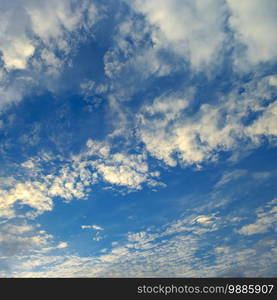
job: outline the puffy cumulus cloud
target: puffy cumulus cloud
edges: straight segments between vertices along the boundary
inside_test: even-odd
[[[256,210],[256,213],[257,217],[255,222],[250,224],[245,225],[238,230],[239,233],[243,235],[251,235],[265,233],[271,230],[276,230],[277,220],[277,199],[274,199],[268,203],[265,207],[262,207]]]
[[[65,32],[71,32],[82,27],[88,27],[94,24],[97,17],[95,4],[85,0],[80,3],[73,1],[61,1],[51,0],[46,2],[38,3],[34,1],[30,1],[30,4],[25,6],[26,11],[30,17],[34,33],[44,41],[48,42],[52,39],[56,39],[59,47],[62,48],[67,48],[68,44],[64,38]],[[60,40],[57,38],[63,38]]]
[[[23,205],[32,209],[31,211],[27,211],[24,216],[32,218],[46,211],[51,211],[54,206],[54,197],[60,197],[65,201],[69,201],[76,197],[78,199],[87,197],[86,187],[95,182],[94,175],[83,167],[82,165],[77,168],[72,168],[66,164],[62,166],[52,173],[47,172],[38,162],[33,166],[34,162],[26,161],[28,162],[23,163],[24,167],[28,167],[28,171],[30,172],[28,181],[24,181],[19,179],[14,180],[14,187],[4,185],[0,191],[1,198],[0,203],[0,215],[4,218],[12,218],[16,217]],[[48,168],[50,163],[49,161]]]
[[[239,51],[237,61],[238,67],[242,64],[254,64],[267,61],[276,60],[277,54],[276,56],[277,38],[275,33],[275,29],[277,25],[276,17],[277,9],[277,5],[276,1],[272,0],[259,1],[255,0],[237,1],[227,0],[228,5],[230,10],[229,25],[233,30],[236,38],[241,44],[245,46],[245,55]]]
[[[135,128],[138,140],[143,142],[147,151],[154,157],[163,161],[170,166],[174,166],[178,163],[185,165],[195,165],[199,167],[203,162],[217,160],[219,151],[231,151],[235,149],[240,149],[241,142],[254,146],[260,145],[262,141],[261,137],[275,138],[276,134],[276,106],[272,99],[276,90],[274,83],[274,76],[269,76],[259,80],[253,80],[243,86],[245,92],[239,93],[238,88],[227,95],[222,95],[212,104],[202,103],[197,111],[192,114],[191,109],[194,95],[192,91],[185,95],[178,93],[172,94],[168,93],[154,99],[152,103],[144,105],[140,110],[135,119]],[[144,184],[151,186],[160,185],[157,179],[160,173],[151,170],[148,164],[147,152],[140,148],[136,152],[120,151],[114,147],[112,140],[104,142],[88,140],[86,147],[78,154],[66,158],[53,157],[45,155],[34,159],[29,159],[21,164],[24,176],[20,176],[10,185],[0,186],[1,199],[0,204],[1,213],[2,217],[13,218],[16,214],[16,210],[23,206],[27,206],[35,211],[27,213],[30,217],[53,209],[53,198],[59,197],[67,201],[77,198],[86,198],[90,192],[90,187],[101,180],[116,187],[123,187],[129,190],[140,190]],[[241,176],[234,173],[225,176],[219,186],[230,180],[230,176]],[[251,120],[245,124],[245,119]]]
[[[194,96],[188,95],[182,95],[177,98],[174,94],[167,94],[157,98],[150,104],[145,104],[137,115],[137,133],[138,139],[144,143],[147,150],[153,156],[163,161],[170,166],[174,166],[179,162],[185,165],[194,165],[198,166],[205,161],[213,161],[218,159],[218,152],[223,151],[232,151],[240,147],[241,143],[252,145],[260,145],[263,136],[271,139],[276,137],[276,104],[273,100],[276,93],[275,87],[272,84],[272,77],[270,76],[259,80],[255,79],[239,88],[244,88],[244,93],[240,93],[237,88],[225,95],[217,95],[214,103],[202,103],[199,108],[193,114],[191,111]],[[252,120],[252,121],[245,122],[246,119]]]
[[[187,59],[194,69],[199,69],[207,66],[217,58],[225,40],[224,29],[224,24],[226,16],[226,9],[224,1],[218,0],[197,1],[169,0],[165,0],[159,1],[159,5],[153,0],[138,0],[134,1],[127,1],[134,10],[144,15],[149,23],[153,26],[152,33],[152,37],[153,41],[157,47],[173,50],[178,55]]]

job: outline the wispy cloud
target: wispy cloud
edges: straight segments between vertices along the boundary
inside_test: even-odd
[[[268,203],[265,207],[262,207],[256,210],[256,222],[245,225],[238,230],[239,233],[243,235],[253,235],[258,234],[265,233],[271,230],[276,230],[277,218],[277,199],[274,199]]]
[[[101,230],[100,231],[104,230],[101,226],[95,225],[81,225],[81,228],[84,229],[92,229],[97,231]]]
[[[30,261],[21,264],[21,271],[14,274],[18,276],[33,276],[50,277],[54,276],[69,277],[73,275],[83,277],[105,276],[112,277],[151,277],[155,276],[192,277],[203,276],[207,277],[222,276],[263,276],[268,273],[274,275],[274,267],[277,262],[274,255],[276,248],[276,241],[272,240],[263,241],[262,239],[251,246],[246,246],[244,242],[240,241],[238,235],[234,238],[237,242],[231,243],[222,231],[226,224],[219,218],[214,215],[206,216],[200,215],[193,218],[188,216],[163,225],[161,228],[152,227],[140,232],[129,232],[126,236],[126,241],[113,244],[110,250],[95,256],[86,257],[70,256],[57,256],[45,257],[40,254],[34,255]],[[205,250],[205,255],[198,257],[197,252]],[[271,265],[266,264],[267,257],[271,257]],[[212,237],[215,241],[212,245],[208,242]],[[41,271],[32,272],[34,266]],[[229,219],[228,226],[232,224]],[[221,236],[219,240],[215,237]],[[238,221],[234,220],[233,225]]]
[[[64,66],[69,64],[71,58],[70,54],[75,47],[79,30],[86,30],[88,35],[91,28],[98,20],[97,9],[95,5],[89,1],[84,0],[79,6],[75,0],[63,1],[51,0],[47,2],[26,0],[23,5],[21,1],[16,0],[12,2],[1,2],[1,11],[0,48],[2,55],[1,59],[2,63],[0,69],[0,92],[2,100],[0,109],[2,109],[21,100],[23,96],[30,92],[30,88],[38,85],[36,79],[38,75],[49,74],[46,76],[58,76],[61,72]],[[15,76],[12,70],[26,70],[26,76]]]

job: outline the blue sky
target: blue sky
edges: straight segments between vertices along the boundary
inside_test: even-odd
[[[268,277],[277,275],[277,248],[276,233],[277,217],[276,156],[277,114],[276,98],[277,76],[276,0],[247,0],[241,1],[217,0],[194,1],[174,0],[124,0],[92,1],[86,0],[12,1],[0,0],[0,263],[0,277]]]

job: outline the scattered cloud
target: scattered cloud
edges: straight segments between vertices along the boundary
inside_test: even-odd
[[[195,114],[191,115],[188,106],[188,100],[192,97],[184,95],[177,98],[173,95],[167,95],[154,99],[152,104],[147,104],[143,106],[137,116],[137,126],[138,138],[144,143],[146,148],[151,155],[163,161],[170,166],[175,166],[179,160],[180,164],[189,165],[199,165],[205,161],[214,161],[218,159],[218,152],[223,151],[232,151],[239,148],[241,144],[245,144],[259,146],[264,138],[273,139],[276,135],[276,118],[275,113],[276,103],[262,104],[272,93],[269,87],[270,78],[265,78],[260,82],[255,80],[245,85],[245,93],[241,94],[236,90],[231,91],[228,95],[221,95],[222,98],[217,101],[215,105],[208,103],[203,103]],[[260,115],[252,123],[248,124],[244,123],[245,118],[249,118],[258,112]],[[255,86],[258,90],[252,90]]]
[[[101,231],[104,230],[101,226],[95,225],[81,225],[81,228],[84,229],[92,229],[97,231]]]
[[[243,235],[253,235],[258,234],[265,233],[271,230],[275,230],[276,229],[277,217],[277,200],[275,199],[274,199],[268,203],[265,207],[262,207],[256,210],[256,222],[245,225],[238,230],[239,233]]]
[[[19,270],[13,274],[18,277],[72,277],[72,275],[80,277],[165,277],[216,277],[245,276],[252,277],[276,274],[274,268],[277,262],[274,255],[276,251],[276,241],[271,240],[256,242],[251,246],[246,246],[243,241],[235,237],[236,242],[230,244],[221,231],[225,226],[221,219],[212,215],[202,215],[194,217],[188,216],[163,225],[162,227],[152,227],[140,232],[129,232],[126,236],[126,241],[114,242],[110,250],[101,251],[99,255],[87,257],[80,257],[75,255],[57,256],[50,256],[46,257],[41,254],[32,255],[28,261],[22,258]],[[213,246],[206,248],[211,237],[214,241]],[[205,251],[205,255],[200,257],[196,255],[200,251]],[[271,264],[265,263],[270,256]],[[220,239],[216,238],[220,234]],[[233,220],[234,224],[238,221]]]
[[[277,245],[272,236],[276,232],[277,212],[275,199],[256,209],[254,218],[249,215],[249,206],[233,207],[234,201],[247,195],[239,192],[246,186],[252,188],[257,183],[269,184],[275,173],[270,169],[250,171],[244,165],[218,171],[218,180],[204,196],[199,187],[199,195],[192,194],[194,208],[188,201],[182,204],[182,215],[158,225],[136,227],[141,220],[138,214],[127,214],[124,219],[136,228],[120,234],[119,238],[98,251],[104,238],[111,237],[108,226],[104,228],[98,225],[76,225],[93,233],[89,242],[96,248],[91,256],[71,254],[70,245],[63,236],[59,241],[34,222],[39,215],[54,210],[57,197],[66,203],[75,199],[88,199],[93,188],[112,189],[123,193],[166,185],[159,182],[171,172],[193,166],[198,170],[230,154],[228,162],[237,163],[236,154],[248,153],[266,142],[269,147],[277,145],[277,112],[276,97],[277,77],[274,73],[277,43],[276,33],[276,1],[182,0],[154,0],[119,1],[120,5],[104,9],[105,4],[87,0],[11,1],[1,1],[0,27],[0,151],[3,163],[0,176],[0,276],[27,277],[139,277],[160,276],[165,277],[276,276],[277,264]],[[40,107],[18,107],[13,111],[13,106],[29,95],[31,99],[50,91],[53,102],[48,108],[49,114],[59,106],[63,111],[60,123],[71,123],[78,136],[78,146],[54,124],[53,133],[47,129],[54,118],[40,124],[40,114],[44,113]],[[74,101],[67,95],[56,93],[52,87],[64,70],[73,66],[76,62],[76,72],[65,76],[65,80],[72,76]],[[100,127],[107,121],[107,134],[96,128],[96,137],[89,126],[79,135],[79,123],[94,119],[99,109],[103,115],[93,126]],[[94,70],[88,63],[86,55],[76,55],[88,37],[89,42],[80,54],[90,53],[92,47],[98,63]],[[97,22],[112,12],[113,16],[97,29],[102,34],[99,43],[94,40],[94,28]],[[74,116],[67,118],[67,111],[80,110],[80,121],[76,126]],[[224,194],[235,182],[246,181],[233,191]],[[55,148],[56,142],[63,146]],[[86,105],[92,103],[89,110]]]
[[[114,152],[108,143],[94,141],[90,139],[87,142],[87,147],[81,151],[78,155],[73,155],[66,160],[62,157],[58,164],[59,157],[45,154],[29,159],[21,164],[21,169],[24,179],[13,179],[12,185],[0,187],[1,202],[0,200],[0,216],[6,218],[15,218],[17,209],[23,206],[27,206],[33,210],[33,212],[29,211],[24,216],[34,217],[46,211],[52,211],[54,204],[54,198],[59,197],[66,201],[70,201],[74,198],[79,199],[85,199],[90,192],[90,187],[103,179],[108,184],[119,187],[124,187],[129,190],[140,190],[143,183],[147,184],[151,187],[159,185],[159,182],[155,179],[159,177],[159,172],[149,170],[146,154],[130,154],[122,152]]]
[[[64,242],[60,242],[57,246],[56,248],[61,249],[68,247],[68,243]]]
[[[246,170],[238,169],[236,170],[235,170],[228,172],[224,174],[223,175],[220,180],[216,183],[215,188],[219,188],[219,187],[223,186],[231,181],[236,180],[248,173],[247,172]]]
[[[81,160],[85,157],[87,165],[93,167],[102,178],[108,183],[120,186],[124,186],[131,189],[141,189],[141,184],[149,182],[151,184],[156,181],[151,178],[159,177],[159,172],[150,172],[147,162],[147,158],[144,153],[140,154],[131,154],[118,152],[112,153],[112,150],[108,144],[99,143],[92,140],[88,140],[87,145],[87,150],[81,156]],[[89,157],[95,157],[94,161]]]

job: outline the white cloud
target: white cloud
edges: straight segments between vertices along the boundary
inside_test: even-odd
[[[184,164],[197,164],[202,162],[203,160],[211,158],[211,149],[220,147],[223,148],[228,146],[232,140],[228,133],[231,130],[227,127],[221,130],[217,129],[217,122],[219,115],[219,108],[208,105],[203,105],[200,110],[198,118],[184,118],[185,114],[181,109],[178,112],[178,106],[175,99],[173,97],[169,97],[165,100],[176,109],[173,115],[171,111],[160,111],[156,115],[149,117],[145,111],[153,110],[157,111],[157,103],[155,100],[153,105],[144,107],[138,117],[139,138],[144,142],[148,151],[155,157],[162,160],[167,164],[171,166],[176,165],[176,161],[175,154]],[[183,98],[184,108],[187,100]]]
[[[104,230],[101,226],[95,225],[81,225],[81,228],[84,229],[92,229],[97,231],[101,231]]]
[[[198,110],[192,115],[189,109],[193,103],[193,96],[189,95],[184,95],[177,98],[173,95],[167,94],[153,100],[152,104],[147,104],[142,107],[137,116],[137,136],[144,143],[147,150],[153,156],[163,161],[170,166],[174,166],[179,162],[186,165],[194,165],[198,166],[205,161],[213,161],[218,160],[218,151],[232,151],[239,148],[242,142],[252,146],[258,146],[264,137],[271,139],[276,136],[277,132],[276,121],[276,103],[271,101],[274,97],[274,88],[270,83],[271,77],[266,77],[261,80],[254,80],[244,86],[245,92],[240,95],[237,89],[226,95],[219,95],[217,100],[213,104],[205,103],[201,104]],[[244,119],[249,117],[258,112],[256,119],[248,124],[244,124]]]
[[[199,110],[194,114],[189,113],[190,106],[193,101],[193,92],[189,91],[187,95],[177,94],[166,94],[156,98],[152,103],[143,106],[135,119],[135,126],[138,140],[143,142],[147,151],[154,157],[163,161],[170,166],[175,166],[178,162],[182,165],[195,165],[199,167],[204,161],[214,161],[218,158],[217,151],[231,151],[240,147],[241,141],[246,142],[252,146],[259,146],[263,137],[271,138],[276,136],[276,105],[271,101],[274,91],[272,84],[272,76],[261,79],[252,81],[244,86],[245,92],[241,95],[235,90],[228,95],[224,95],[214,104],[201,104]],[[53,209],[53,197],[60,197],[66,201],[70,201],[74,198],[81,199],[87,197],[90,191],[90,187],[101,179],[115,187],[124,187],[128,190],[140,190],[144,184],[151,186],[160,185],[157,181],[160,173],[150,170],[146,151],[140,148],[136,153],[120,152],[113,148],[112,138],[106,142],[88,140],[87,147],[78,154],[65,159],[56,157],[42,157],[25,161],[21,164],[25,180],[14,180],[12,185],[6,186],[0,186],[1,190],[0,210],[3,217],[12,218],[16,215],[16,209],[23,205],[29,206],[34,212],[28,212],[28,217],[34,217],[39,214]],[[251,112],[258,113],[255,120],[246,125],[242,123],[243,118],[251,116]],[[218,185],[222,185],[232,177],[242,175],[238,173],[226,175]],[[49,165],[49,172],[44,168]],[[58,164],[53,161],[60,160]]]
[[[265,233],[269,231],[270,230],[276,230],[277,220],[277,199],[274,199],[271,201],[264,207],[257,209],[256,213],[257,217],[255,222],[244,226],[238,230],[239,233],[243,235],[251,235]]]
[[[263,1],[255,0],[251,0],[237,1],[227,0],[231,15],[229,19],[229,24],[234,31],[235,38],[245,46],[246,55],[244,55],[240,52],[237,54],[241,57],[237,57],[237,64],[253,64],[275,60],[277,57],[276,51],[277,45],[277,39],[275,30],[277,25],[276,16],[277,8],[277,4],[275,0],[267,0]],[[242,61],[246,59],[246,62]]]
[[[86,80],[80,84],[80,86],[81,94],[84,96],[85,100],[88,100],[96,94],[101,95],[101,94],[105,94],[108,90],[108,85],[106,84],[97,84],[95,81],[91,80]]]
[[[163,0],[157,5],[155,1],[137,0],[138,1],[127,1],[136,11],[144,14],[148,22],[154,26],[152,33],[152,38],[157,47],[169,48],[179,55],[186,58],[191,64],[193,68],[197,69],[205,67],[211,63],[216,63],[220,53],[224,47],[224,42],[230,41],[230,36],[224,31],[225,21],[229,15],[228,26],[233,30],[235,39],[234,44],[238,52],[236,58],[237,65],[246,65],[275,60],[276,56],[277,39],[275,34],[277,5],[275,0],[267,0],[262,2],[258,0],[234,1],[225,1],[215,0],[201,1]],[[239,43],[246,47],[240,50]]]
[[[7,224],[0,225],[1,229],[0,240],[1,245],[0,250],[1,257],[9,257],[17,255],[24,255],[27,253],[31,253],[42,249],[46,246],[50,244],[53,236],[48,234],[44,231],[39,231],[34,227],[25,223],[21,224],[13,224],[5,223]]]
[[[209,225],[213,223],[213,219],[209,216],[200,216],[196,218],[196,222],[197,222],[204,225]]]
[[[3,60],[7,69],[17,68],[18,69],[26,69],[28,60],[34,53],[35,49],[40,47],[37,38],[41,40],[44,45],[54,46],[66,52],[69,47],[66,34],[74,31],[84,26],[90,26],[96,21],[96,9],[93,3],[89,3],[89,1],[84,1],[76,7],[77,2],[73,0],[67,1],[63,0],[59,1],[55,0],[43,1],[36,1],[30,0],[24,1],[24,6],[20,1],[16,1],[3,3],[1,14],[1,23],[0,38],[1,44],[0,48],[3,53]],[[54,54],[46,48],[42,52],[42,58],[46,60],[48,64],[57,62],[54,58]],[[87,11],[88,20],[85,19],[84,15]],[[18,21],[14,22],[15,18]]]
[[[274,102],[267,107],[261,116],[261,117],[256,120],[252,125],[247,128],[247,133],[254,139],[262,135],[269,136],[276,136],[277,134],[277,102]]]
[[[128,67],[140,72],[144,79],[151,74],[155,76],[169,75],[172,70],[176,70],[176,66],[169,64],[159,56],[161,50],[172,54],[187,61],[193,71],[204,71],[211,75],[221,61],[227,50],[233,50],[231,55],[238,70],[246,69],[260,62],[273,62],[276,58],[276,52],[277,40],[275,32],[276,24],[276,14],[277,8],[275,0],[267,0],[262,2],[258,0],[234,1],[230,0],[198,0],[192,2],[188,0],[160,0],[158,6],[155,0],[138,0],[134,1],[124,0],[132,8],[131,21],[127,18],[120,24],[115,47],[107,53],[105,66],[106,74],[111,77],[115,77]],[[146,41],[146,31],[150,36],[152,43],[145,47],[141,42],[143,36]],[[133,12],[144,15],[146,22],[138,21],[132,16]],[[126,37],[132,40],[131,44],[127,41]],[[183,69],[186,65],[181,63]],[[136,81],[140,77],[136,75]]]
[[[41,253],[31,255],[28,261],[23,257],[17,260],[17,267],[12,276],[21,277],[126,277],[193,277],[244,276],[248,277],[255,276],[265,276],[265,274],[275,274],[274,267],[276,263],[276,242],[272,240],[259,240],[249,247],[246,246],[244,241],[237,238],[230,246],[230,241],[226,241],[219,230],[227,225],[220,219],[213,214],[185,217],[159,227],[152,227],[140,232],[129,232],[126,236],[126,240],[114,243],[110,250],[105,249],[98,255],[87,257],[80,257],[76,255],[57,256],[46,256]],[[213,247],[206,248],[207,242],[214,236],[222,238],[214,238]],[[198,257],[197,252],[205,250],[205,255]],[[270,263],[265,263],[269,259]]]
[[[260,180],[265,180],[270,178],[273,174],[270,172],[254,172],[253,175],[254,178]]]
[[[24,91],[24,89],[21,83],[17,82],[16,83],[12,83],[8,85],[4,84],[2,86],[0,82],[0,95],[1,99],[0,106],[0,113],[12,103],[17,103],[22,100],[22,95]]]
[[[124,102],[130,100],[134,94],[142,88],[152,76],[157,77],[166,76],[176,69],[176,65],[164,59],[161,48],[153,45],[151,34],[151,26],[142,20],[136,17],[132,11],[130,14],[122,16],[123,21],[118,24],[117,31],[113,38],[113,46],[104,54],[104,68],[106,76],[109,78],[109,90],[113,92],[110,93],[109,101],[110,105],[113,100],[120,102]]]
[[[0,27],[0,83],[1,109],[21,100],[24,95],[28,94],[34,85],[38,85],[37,78],[39,71],[41,76],[51,76],[60,74],[65,64],[69,64],[70,60],[70,54],[78,42],[87,34],[91,34],[90,30],[99,18],[95,4],[88,0],[84,0],[80,3],[75,0],[55,0],[43,1],[25,0],[27,1],[16,0],[9,2],[1,0]],[[29,79],[20,77],[11,72],[16,69],[21,70],[28,70]],[[84,29],[84,34],[80,35],[76,34],[80,29]],[[30,78],[34,79],[31,86]]]
[[[87,164],[95,169],[100,176],[108,183],[120,186],[124,186],[131,189],[141,189],[141,185],[148,182],[152,184],[155,177],[159,176],[159,173],[149,171],[147,162],[147,158],[145,154],[130,154],[117,152],[113,153],[109,145],[97,142],[92,140],[88,140],[87,145],[88,149],[83,153],[81,157],[86,157],[85,159]],[[94,156],[94,159],[89,158]]]
[[[23,244],[13,249],[26,249],[22,252],[18,251],[16,256],[10,257],[6,254],[0,258],[0,264],[3,270],[1,276],[28,277],[147,277],[152,276],[185,277],[194,277],[205,276],[209,277],[228,276],[256,276],[275,275],[274,267],[277,262],[274,258],[276,253],[276,241],[267,239],[254,242],[250,246],[246,244],[242,236],[270,230],[275,228],[276,214],[276,198],[255,211],[258,219],[252,224],[259,225],[254,228],[249,224],[236,231],[237,224],[245,221],[249,216],[249,210],[241,211],[239,216],[233,213],[220,215],[217,206],[208,208],[204,205],[186,214],[181,218],[168,223],[150,227],[138,232],[129,232],[118,240],[112,243],[112,248],[101,251],[97,254],[87,257],[81,257],[77,255],[57,254],[69,245],[65,242],[53,243],[53,238],[43,230],[34,228],[26,223],[15,226],[2,224],[1,234],[9,234],[4,240],[15,241],[11,236],[16,236],[17,243],[19,238],[25,238],[20,240]],[[92,225],[82,225],[81,228],[95,230],[94,242],[100,242],[104,237],[100,225]],[[229,230],[239,233],[231,242],[228,234]],[[205,255],[199,256],[198,252],[205,250]],[[30,246],[23,246],[28,239]],[[210,239],[214,239],[214,245],[210,244]],[[8,251],[8,246],[3,250]],[[269,259],[270,263],[265,263]]]
[[[273,86],[277,86],[277,76],[275,75],[276,76],[273,75],[271,76],[269,76],[269,84]]]
[[[25,205],[34,210],[32,211],[27,211],[24,215],[32,218],[46,211],[51,211],[54,206],[53,197],[60,197],[69,202],[73,197],[78,198],[85,198],[86,195],[85,188],[93,182],[93,175],[82,167],[82,163],[75,168],[71,168],[65,163],[56,167],[53,172],[49,174],[45,168],[45,166],[50,167],[54,158],[46,155],[46,157],[42,157],[30,159],[21,164],[23,173],[26,181],[13,179],[12,184],[0,186],[0,193],[1,197],[0,204],[0,215],[5,218],[15,218],[20,211],[20,206]],[[21,204],[19,206],[15,204]]]
[[[0,190],[1,201],[0,204],[0,213],[1,217],[8,218],[15,217],[15,212],[13,208],[14,204],[18,201],[22,205],[27,205],[32,208],[33,208],[39,213],[46,211],[52,210],[53,206],[53,202],[51,198],[47,194],[47,187],[43,184],[36,181],[32,182],[28,181],[23,183],[17,183],[15,187],[9,190]]]
[[[60,249],[64,249],[64,248],[68,247],[68,243],[64,242],[60,242],[57,246],[56,248]]]
[[[198,69],[208,65],[218,57],[219,51],[223,44],[225,38],[223,30],[224,29],[225,7],[224,2],[220,0],[197,1],[171,0],[160,0],[158,6],[155,0],[139,0],[135,1],[127,1],[135,10],[145,15],[147,20],[153,27],[152,38],[156,46],[159,47],[173,50],[178,55],[187,59],[191,64],[193,68]]]
[[[28,268],[30,264],[34,267],[39,266],[44,262],[48,263],[54,259],[50,257],[55,253],[59,253],[60,249],[64,249],[69,245],[65,242],[61,242],[57,244],[54,240],[54,236],[41,229],[39,224],[31,225],[22,220],[18,219],[16,223],[10,223],[6,221],[4,223],[0,223],[0,277],[12,277],[16,269],[17,271],[19,264],[24,268]],[[33,262],[30,257],[36,257],[38,256],[42,257],[39,262],[34,259]]]
[[[247,171],[242,169],[239,169],[224,173],[220,180],[216,183],[215,188],[218,188],[223,186],[227,184],[231,181],[236,180],[243,176],[247,173]]]
[[[108,143],[88,140],[87,145],[78,155],[72,155],[66,159],[58,156],[49,155],[42,153],[37,157],[33,157],[20,164],[22,174],[21,179],[7,178],[4,181],[11,184],[1,184],[1,177],[0,180],[0,215],[5,218],[14,218],[20,212],[20,208],[25,205],[34,210],[23,213],[28,217],[33,218],[46,211],[51,211],[54,206],[54,198],[59,197],[66,201],[70,201],[74,198],[79,199],[86,199],[90,192],[90,187],[101,180],[116,187],[124,187],[128,190],[138,190],[142,188],[142,184],[147,184],[152,187],[160,184],[156,179],[159,175],[159,172],[150,171],[147,162],[147,156],[144,154],[131,154],[113,151]]]

